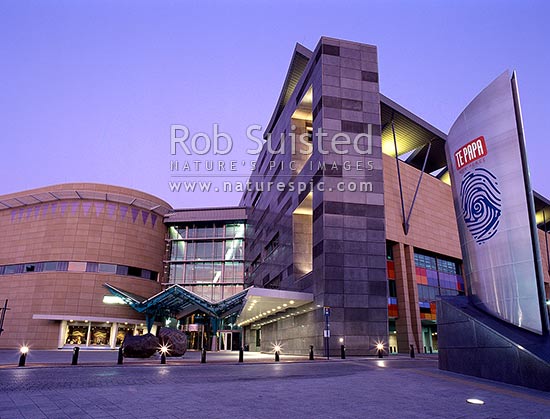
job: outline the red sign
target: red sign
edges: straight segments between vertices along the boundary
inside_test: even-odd
[[[455,162],[458,170],[469,164],[487,155],[487,150],[484,137],[480,136],[465,145],[457,151],[455,153]]]

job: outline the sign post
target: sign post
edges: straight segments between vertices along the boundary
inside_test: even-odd
[[[325,355],[327,359],[327,361],[330,357],[330,351],[329,347],[330,337],[330,326],[329,322],[330,312],[330,307],[326,306],[324,308],[325,324],[324,335],[325,351]]]

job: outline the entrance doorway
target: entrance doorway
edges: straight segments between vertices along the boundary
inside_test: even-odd
[[[233,336],[233,332],[231,331],[220,331],[219,350],[222,351],[231,351],[232,349],[233,344],[232,340]]]

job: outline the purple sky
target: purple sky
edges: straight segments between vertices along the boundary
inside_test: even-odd
[[[190,2],[96,1],[92,2],[56,1],[43,2],[7,1],[0,2],[0,127],[2,139],[0,194],[63,182],[84,181],[121,185],[152,193],[179,207],[237,204],[241,193],[170,193],[170,124],[185,124],[194,132],[211,132],[214,121],[234,137],[235,149],[228,159],[242,160],[251,143],[244,138],[248,124],[266,125],[275,106],[295,42],[300,42],[312,50],[322,34],[379,46],[381,92],[446,132],[460,112],[480,90],[507,68],[518,71],[530,167],[534,188],[550,198],[547,134],[550,127],[550,85],[547,74],[550,67],[549,3],[544,1],[478,1],[447,2],[433,1],[337,1],[321,6],[319,1],[279,1],[260,6],[257,2]]]

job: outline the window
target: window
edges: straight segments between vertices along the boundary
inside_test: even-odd
[[[73,272],[86,272],[86,267],[87,263],[85,262],[68,262],[68,266],[67,270]]]
[[[118,265],[117,266],[116,274],[118,275],[122,275],[124,276],[129,275],[129,268],[128,266]]]
[[[253,261],[251,264],[251,272],[254,272],[259,266],[261,262],[261,255],[258,255]]]
[[[117,272],[117,265],[104,263],[99,263],[98,266],[98,271],[104,273],[109,273],[116,274]]]
[[[230,224],[226,225],[226,237],[237,238],[244,238],[245,227],[244,224],[240,223],[241,224]]]
[[[275,235],[268,244],[265,248],[266,253],[266,257],[272,254],[279,246],[279,233],[276,233]]]
[[[34,272],[36,269],[36,265],[34,264],[26,264],[24,267],[24,272]]]
[[[5,268],[4,274],[8,275],[9,274],[14,274],[21,273],[23,268],[23,265],[6,265]]]
[[[213,269],[213,265],[210,261],[210,263],[197,263],[194,265],[195,269],[194,272],[195,276],[194,278],[194,282],[212,282],[214,275]]]
[[[223,259],[224,254],[223,253],[223,246],[224,242],[222,241],[218,241],[214,242],[214,254],[213,252],[214,259],[219,260]]]
[[[86,268],[86,272],[97,272],[98,270],[98,263],[90,262],[88,262]]]
[[[128,267],[128,271],[127,275],[131,276],[140,277],[141,277],[142,271],[142,269],[140,268],[132,267]]]
[[[226,247],[225,260],[236,260],[244,258],[243,245],[243,240],[239,239],[230,240],[226,241]]]
[[[195,259],[198,260],[204,260],[213,259],[213,242],[208,241],[206,242],[197,242],[196,245],[196,250]]]
[[[49,261],[51,262],[44,262],[43,265],[43,270],[44,272],[51,271],[55,271],[57,270],[58,262],[53,262]]]
[[[183,276],[183,274],[185,266],[184,264],[171,264],[170,267],[170,276],[169,278],[170,282],[175,283],[183,283],[184,274]]]
[[[186,238],[186,227],[179,228],[179,227],[172,226],[170,227],[169,228],[169,235],[170,239],[182,239]]]
[[[172,244],[171,260],[184,260],[185,258],[185,252],[186,242],[184,241],[173,241]]]
[[[146,269],[142,269],[141,272],[141,278],[153,280],[156,280],[156,278],[154,274],[155,273],[151,271]]]
[[[225,264],[223,278],[224,282],[243,282],[244,274],[244,264],[241,262],[226,262]]]

